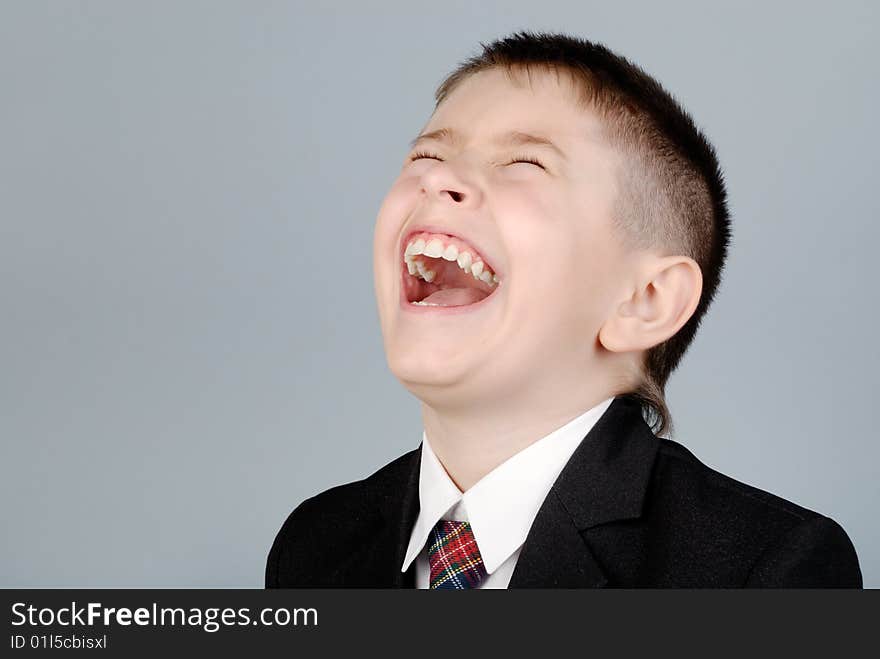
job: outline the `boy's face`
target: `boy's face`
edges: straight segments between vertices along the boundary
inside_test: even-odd
[[[408,389],[429,405],[505,405],[517,400],[541,400],[583,386],[584,380],[600,376],[599,329],[618,301],[628,256],[612,232],[610,212],[615,198],[615,153],[603,143],[599,118],[577,106],[569,77],[533,71],[531,89],[524,76],[520,84],[513,83],[502,69],[490,69],[465,79],[435,112],[421,134],[449,128],[460,141],[422,140],[407,154],[403,167],[380,208],[374,234],[374,280],[388,366]],[[443,274],[431,284],[409,273],[404,252],[414,230],[435,233],[444,248],[450,243],[480,256],[499,278],[497,285],[476,280],[456,262],[416,255],[417,260]],[[415,306],[408,301],[452,286],[468,289],[446,299],[457,306]],[[546,146],[495,142],[511,131],[545,137],[565,153],[564,157]],[[527,163],[510,163],[523,156],[539,160],[546,169]],[[409,160],[416,152],[427,152],[437,157]]]

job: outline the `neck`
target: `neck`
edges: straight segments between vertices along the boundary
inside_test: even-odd
[[[520,401],[505,400],[493,405],[483,404],[464,408],[446,409],[423,402],[422,413],[424,428],[433,450],[452,480],[461,491],[466,491],[501,463],[613,395],[608,387],[596,386],[577,392],[579,395],[563,399]]]

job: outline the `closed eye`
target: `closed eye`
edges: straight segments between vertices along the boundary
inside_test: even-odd
[[[435,159],[440,160],[440,158],[436,155],[424,152],[416,152],[409,157],[410,161],[415,161],[415,160],[427,158],[428,159]]]
[[[543,169],[545,169],[544,165],[536,159],[528,156],[517,156],[508,164],[519,163],[527,163],[535,165]]]
[[[509,162],[505,164],[523,163],[535,165],[543,169],[546,169],[542,163],[533,157],[525,156],[516,156]],[[426,152],[416,152],[409,157],[410,161],[414,161],[420,159],[434,159],[442,161],[440,157],[434,154]]]

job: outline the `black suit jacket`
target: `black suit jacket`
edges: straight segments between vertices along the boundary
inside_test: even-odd
[[[656,437],[643,419],[637,401],[617,396],[570,458],[543,503],[530,530],[509,583],[509,588],[682,587],[862,587],[862,578],[856,552],[846,532],[832,519],[726,476],[706,466],[678,442]],[[418,485],[421,445],[363,480],[335,487],[305,501],[288,516],[269,551],[266,569],[266,587],[349,587],[412,588],[415,584],[415,560],[404,574],[400,568],[419,509]]]

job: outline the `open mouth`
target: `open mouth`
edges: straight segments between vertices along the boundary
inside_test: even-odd
[[[422,232],[413,234],[408,238],[403,255],[403,279],[406,302],[411,305],[430,307],[457,307],[473,305],[487,298],[498,288],[500,280],[492,268],[477,251],[459,238],[443,234]]]

